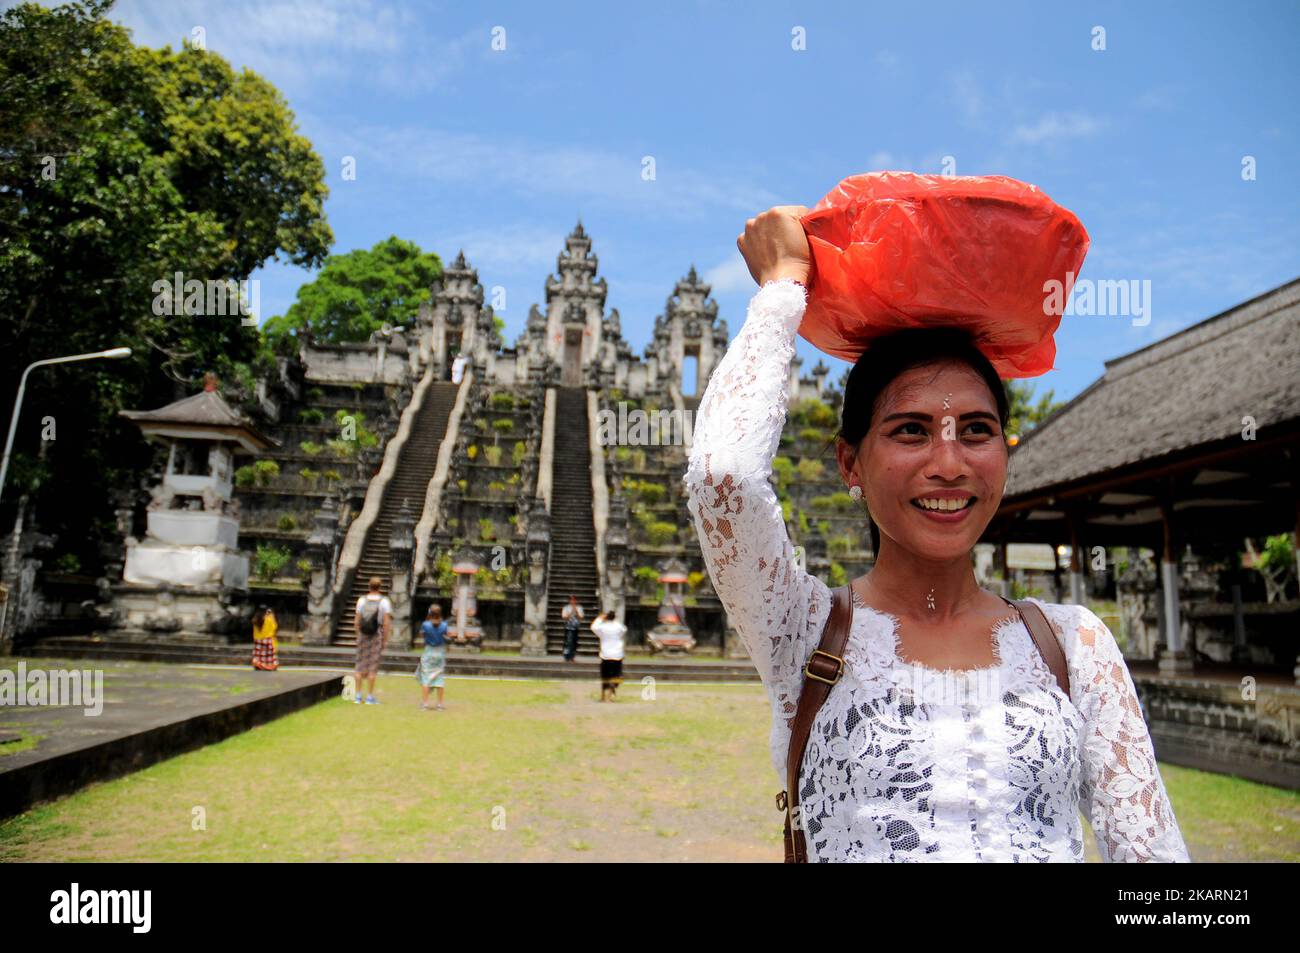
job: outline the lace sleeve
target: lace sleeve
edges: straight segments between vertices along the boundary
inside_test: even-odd
[[[786,418],[788,369],[794,353],[794,336],[806,306],[803,288],[789,280],[768,282],[751,300],[745,324],[712,374],[699,405],[687,470],[684,480],[706,567],[729,619],[746,646],[780,718],[774,720],[773,753],[784,752],[802,681],[802,669],[817,640],[809,644],[808,632],[820,633],[831,608],[829,588],[803,569],[786,530],[782,510],[770,481],[772,462]]]
[[[1191,862],[1158,768],[1151,738],[1128,667],[1109,628],[1086,607],[1076,606],[1072,638],[1075,642],[1070,665],[1071,687],[1075,705],[1086,718],[1082,743],[1082,777],[1081,802],[1095,834],[1098,850],[1104,862],[1117,863],[1152,862]]]

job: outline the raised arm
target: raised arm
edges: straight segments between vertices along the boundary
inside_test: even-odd
[[[1105,863],[1191,862],[1159,771],[1150,735],[1129,670],[1109,628],[1086,607],[1072,607],[1076,621],[1068,638],[1077,639],[1070,664],[1071,690],[1076,706],[1085,717],[1082,747],[1081,804],[1093,830],[1100,855]]]
[[[745,324],[713,372],[698,408],[685,482],[705,564],[730,621],[745,644],[774,703],[789,718],[793,717],[801,681],[801,669],[813,648],[805,636],[810,629],[819,633],[829,612],[829,589],[805,571],[788,535],[779,501],[769,480],[787,412],[787,379],[796,331],[806,307],[805,290],[791,279],[767,282],[751,299]]]

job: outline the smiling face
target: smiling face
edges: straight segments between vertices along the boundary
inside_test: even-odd
[[[903,371],[882,391],[866,434],[856,448],[841,439],[837,444],[838,463],[846,484],[862,486],[866,503],[882,537],[887,537],[914,554],[934,560],[951,560],[968,554],[996,512],[1005,486],[1008,454],[994,396],[978,373],[961,361],[947,360]]]

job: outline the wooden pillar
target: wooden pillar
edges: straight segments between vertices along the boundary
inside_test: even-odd
[[[1233,607],[1233,644],[1231,657],[1234,662],[1243,663],[1249,659],[1242,598],[1242,587],[1240,582],[1234,581],[1231,585],[1231,592]],[[1234,573],[1234,578],[1240,573],[1239,567]]]
[[[1159,669],[1162,674],[1184,674],[1193,671],[1193,661],[1182,640],[1179,594],[1180,583],[1177,555],[1173,527],[1172,491],[1161,502],[1163,541],[1160,569],[1161,588],[1164,612],[1166,652],[1160,658]]]
[[[1292,484],[1296,491],[1295,508],[1295,526],[1293,534],[1293,550],[1296,562],[1296,579],[1300,586],[1300,467],[1295,467],[1296,474]]]
[[[1053,569],[1053,585],[1054,589],[1053,602],[1060,604],[1063,599],[1063,587],[1062,580],[1061,561],[1059,549],[1063,544],[1059,542],[1052,547],[1054,568]]]
[[[1069,528],[1071,553],[1069,568],[1069,586],[1070,602],[1076,605],[1085,605],[1087,596],[1085,581],[1083,557],[1079,533],[1079,524],[1081,520],[1081,515],[1077,510],[1071,509],[1066,512],[1067,523]]]
[[[1296,517],[1293,541],[1293,547],[1296,559],[1296,573],[1298,586],[1300,583],[1300,466],[1292,466],[1293,477],[1292,482],[1293,491],[1295,491]],[[1295,683],[1300,687],[1300,654],[1298,654],[1293,672]]]

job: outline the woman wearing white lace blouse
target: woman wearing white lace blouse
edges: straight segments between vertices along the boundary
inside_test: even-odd
[[[992,366],[960,330],[906,331],[878,340],[855,365],[846,384],[842,425],[836,444],[840,475],[866,511],[877,555],[873,570],[851,583],[854,609],[842,674],[813,722],[800,773],[799,810],[810,858],[820,861],[1083,861],[1081,809],[1087,814],[1102,858],[1110,863],[1190,860],[1160,775],[1130,674],[1109,629],[1087,607],[1040,603],[1066,653],[1071,697],[1061,690],[1014,609],[975,581],[970,553],[1002,499],[1007,474],[1006,393]],[[805,571],[790,540],[769,477],[786,416],[788,372],[795,334],[805,310],[809,253],[798,206],[784,206],[750,219],[738,244],[759,287],[744,325],[711,376],[698,410],[685,482],[702,550],[715,590],[757,666],[773,707],[771,755],[781,778],[805,665],[819,641],[831,609],[830,587]]]

